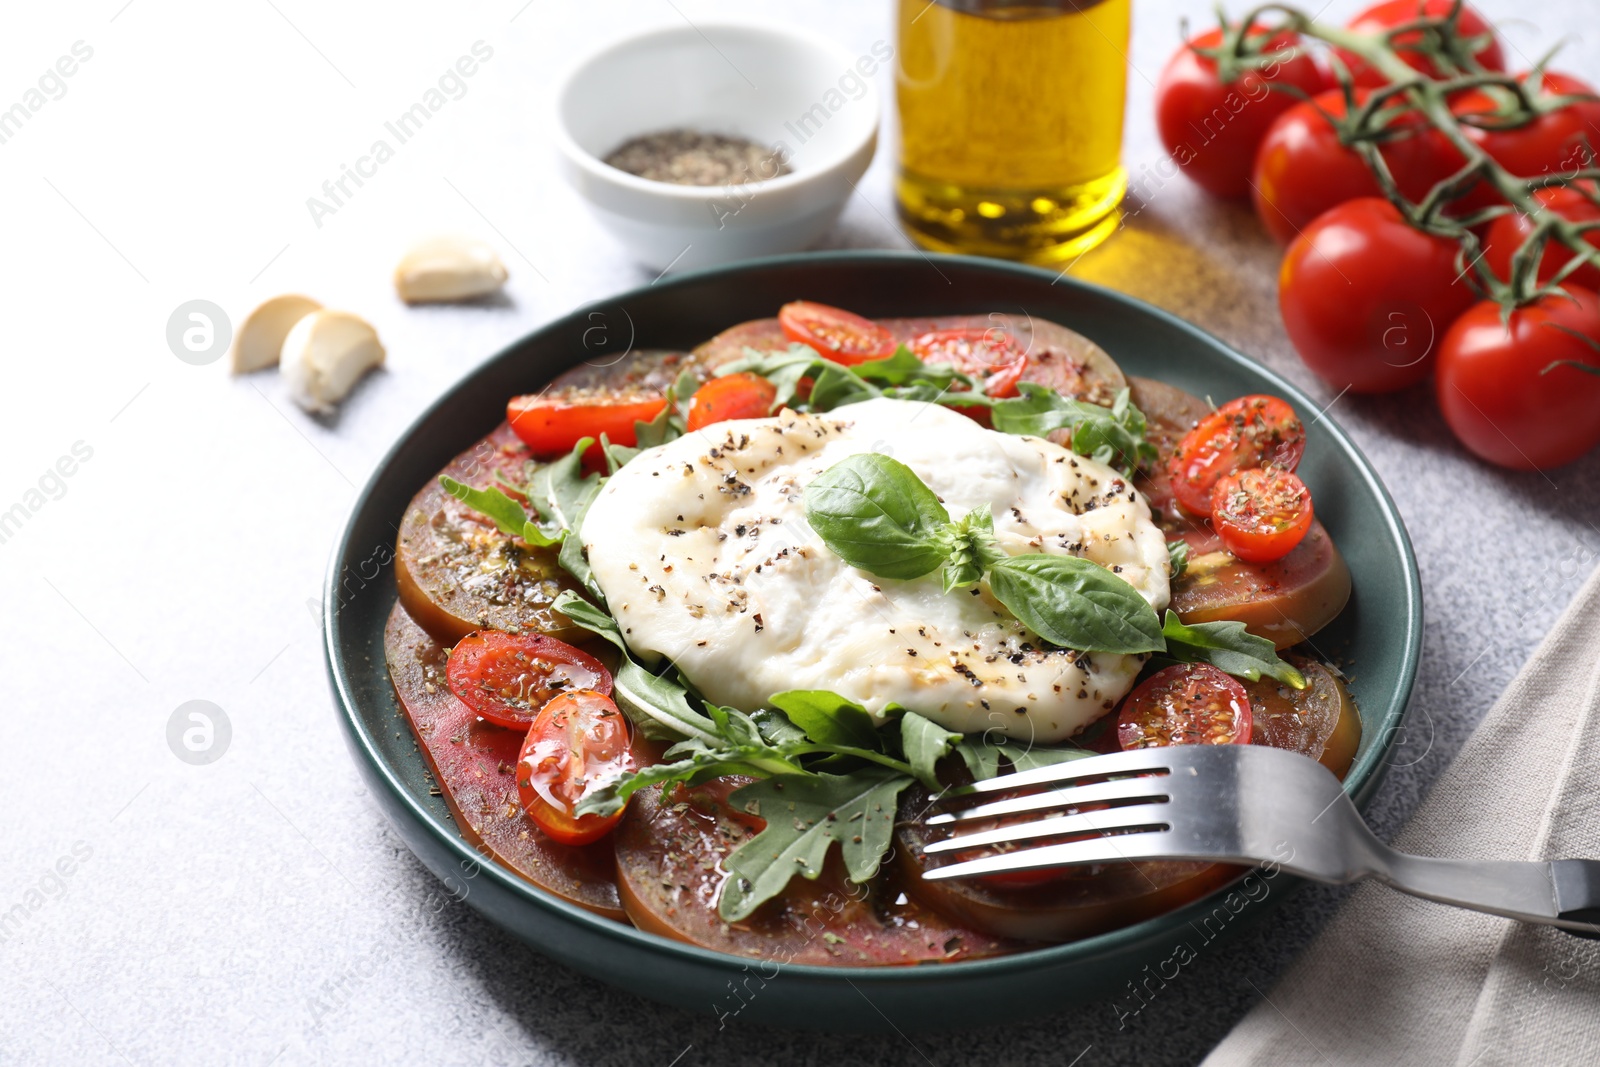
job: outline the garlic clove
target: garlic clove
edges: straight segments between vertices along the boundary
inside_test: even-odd
[[[294,325],[306,316],[323,308],[319,301],[299,294],[285,294],[268,299],[250,312],[238,329],[230,353],[232,374],[245,374],[277,365],[284,340]]]
[[[330,413],[367,371],[383,363],[385,352],[374,328],[359,316],[343,311],[319,310],[303,318],[292,327],[282,345],[280,369],[292,399],[307,412],[317,414]]]
[[[409,304],[466,300],[498,291],[507,279],[508,272],[496,253],[489,245],[470,237],[450,235],[430,238],[417,243],[404,256],[395,270],[395,286],[400,297]]]

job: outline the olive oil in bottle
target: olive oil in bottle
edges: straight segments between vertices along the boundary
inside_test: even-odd
[[[1028,4],[985,0],[898,0],[897,98],[900,127],[900,153],[897,192],[899,212],[913,239],[928,249],[1055,263],[1077,256],[1113,233],[1128,179],[1120,164],[1131,0],[1037,0]]]

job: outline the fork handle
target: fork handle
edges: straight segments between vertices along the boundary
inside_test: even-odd
[[[1468,861],[1421,857],[1390,851],[1375,874],[1382,881],[1415,896],[1529,922],[1550,925],[1580,937],[1600,940],[1600,861],[1571,859],[1548,862]]]

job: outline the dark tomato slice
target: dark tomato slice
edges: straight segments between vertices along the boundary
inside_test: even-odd
[[[1017,384],[1027,366],[1026,355],[1018,346],[1009,331],[997,326],[988,328],[966,328],[939,330],[921,335],[912,341],[909,346],[916,355],[926,363],[948,363],[957,370],[979,380],[988,396],[1007,397],[1018,395]]]
[[[1188,512],[1201,517],[1210,515],[1212,491],[1221,476],[1240,470],[1269,464],[1291,471],[1297,466],[1305,447],[1305,429],[1289,404],[1278,398],[1264,395],[1250,395],[1227,402],[1201,422],[1182,439],[1169,467],[1173,494]]]
[[[1310,491],[1294,473],[1276,467],[1248,469],[1224,476],[1217,482],[1212,498],[1212,520],[1217,533],[1228,550],[1239,559],[1254,563],[1270,562],[1284,557],[1303,540],[1312,523],[1313,509]]]
[[[536,456],[547,457],[567,453],[584,437],[598,438],[603,432],[613,444],[631,446],[637,442],[635,422],[650,422],[665,408],[668,400],[663,396],[611,395],[531,394],[514,398],[507,404],[507,419],[513,431]]]
[[[591,791],[635,769],[628,722],[608,696],[594,690],[581,690],[556,696],[544,706],[529,731],[516,768],[517,789],[524,811],[540,830],[557,842],[569,845],[586,845],[606,836],[621,819],[624,808],[606,816],[596,814],[574,815],[575,806]]]
[[[1118,740],[1123,751],[1183,744],[1222,744],[1249,743],[1252,731],[1251,701],[1242,686],[1230,676],[1209,664],[1180,664],[1157,672],[1133,690],[1125,701],[1118,720]]]
[[[752,373],[738,372],[711,380],[697,390],[691,399],[687,417],[687,429],[693,431],[723,421],[764,417],[770,414],[777,397],[776,387],[767,379]]]
[[[1269,677],[1240,683],[1251,700],[1253,724],[1252,743],[1294,751],[1317,760],[1342,779],[1348,771],[1361,742],[1361,723],[1358,708],[1338,672],[1321,663],[1298,655],[1284,657],[1302,673],[1308,685],[1300,691]]]
[[[539,634],[515,634],[485,629],[464,637],[450,653],[446,674],[450,691],[481,717],[503,727],[525,730],[553,697],[572,690],[592,690],[609,695],[613,677],[597,659],[559,640]]]
[[[894,338],[887,329],[866,318],[832,306],[804,301],[785,304],[780,310],[778,320],[784,336],[792,342],[809,346],[823,356],[844,364],[853,364],[886,357],[892,354],[897,346]]]

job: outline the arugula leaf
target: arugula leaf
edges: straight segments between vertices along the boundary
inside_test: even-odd
[[[551,606],[577,625],[610,642],[623,653],[623,661],[614,676],[613,699],[635,725],[649,737],[698,738],[710,742],[719,741],[718,727],[714,720],[695,711],[688,703],[688,689],[674,680],[651,672],[638,662],[624,640],[617,623],[611,616],[568,589],[558,596]]]
[[[502,533],[517,537],[537,547],[548,547],[561,543],[565,535],[564,530],[549,534],[538,524],[530,520],[522,507],[498,486],[492,486],[486,489],[476,489],[442,474],[439,481],[445,490],[468,506],[489,518]]]
[[[1130,654],[1159,651],[1164,647],[1160,619],[1134,587],[1102,566],[1078,557],[1044,554],[1024,554],[1001,559],[990,568],[988,579],[992,594],[1034,633],[1055,645],[1085,651]]]
[[[766,378],[776,387],[775,407],[790,406],[802,379],[814,373],[819,364],[828,362],[806,345],[794,344],[782,352],[762,352],[752,348],[745,348],[743,357],[718,368],[715,373],[718,377],[740,372],[750,372]]]
[[[717,369],[718,376],[739,372],[757,373],[772,382],[777,390],[776,406],[789,406],[820,413],[879,396],[963,406],[987,406],[990,402],[977,380],[945,363],[925,363],[903,344],[891,356],[847,366],[825,358],[806,346],[794,345],[782,353],[765,353],[746,348],[743,358]],[[801,378],[813,378],[813,389],[804,404],[793,403]]]
[[[936,775],[936,765],[964,735],[947,730],[922,715],[908,711],[903,714],[901,721],[901,738],[904,754],[918,780],[935,792],[943,788]]]
[[[1187,569],[1189,557],[1189,546],[1186,540],[1180,538],[1167,543],[1170,568],[1170,578],[1175,579],[1182,576]]]
[[[998,775],[1001,746],[989,742],[986,735],[967,735],[955,745],[956,752],[964,761],[975,780],[985,780]]]
[[[1235,621],[1184,624],[1175,612],[1168,610],[1162,627],[1167,655],[1182,662],[1205,662],[1227,673],[1254,681],[1265,675],[1298,689],[1305,689],[1307,682],[1298,670],[1278,657],[1273,641],[1248,633],[1244,623]]]
[[[718,905],[719,914],[730,923],[747,917],[762,903],[781,893],[795,874],[814,880],[821,873],[829,847],[838,842],[849,879],[860,884],[874,877],[891,842],[898,795],[913,779],[888,768],[870,767],[848,775],[780,775],[758,781],[733,793],[730,799],[766,819],[766,828],[734,849],[723,862],[729,872]]]
[[[1057,429],[1071,430],[1070,446],[1075,452],[1114,466],[1127,475],[1142,461],[1154,459],[1155,447],[1146,441],[1147,419],[1131,402],[1129,389],[1120,390],[1111,408],[1065,397],[1045,386],[1029,382],[1022,382],[1017,384],[1022,396],[995,401],[991,407],[991,422],[996,431],[1044,438]]]
[[[810,741],[825,745],[840,745],[875,750],[882,748],[875,721],[865,708],[833,692],[820,690],[792,690],[772,695],[767,701],[781,711]]]
[[[1013,772],[1021,772],[1095,756],[1096,752],[1073,746],[1014,745],[1015,750],[1004,753],[1011,761]]]
[[[890,356],[851,365],[850,370],[862,380],[888,386],[926,385],[940,390],[958,383],[973,387],[977,384],[971,376],[961,373],[948,363],[926,363],[914,354],[908,346],[901,343]]]
[[[890,579],[913,579],[932,572],[946,560],[950,549],[940,536],[950,517],[936,495],[905,465],[877,452],[849,456],[813,480],[803,491],[807,521],[829,548],[851,565]]]
[[[985,735],[967,735],[955,746],[955,750],[965,761],[975,780],[984,780],[998,776],[1001,758],[1010,763],[1012,772],[1020,772],[1091,756],[1098,753],[1072,745],[1049,746],[1029,744],[1004,736],[992,741]]]

